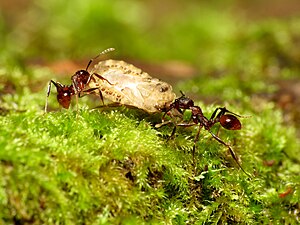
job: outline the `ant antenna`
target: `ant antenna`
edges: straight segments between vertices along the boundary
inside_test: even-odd
[[[180,97],[184,97],[185,95],[181,89],[180,92],[182,96]]]
[[[90,65],[93,61],[94,60],[100,56],[106,54],[115,50],[114,48],[109,48],[107,49],[106,49],[99,53],[98,55],[91,59],[90,60],[86,68],[87,71]]]

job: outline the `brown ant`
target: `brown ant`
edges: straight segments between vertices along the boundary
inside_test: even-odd
[[[222,127],[228,130],[241,130],[241,123],[237,117],[241,117],[241,116],[232,112],[228,110],[224,107],[220,107],[216,108],[209,119],[204,116],[200,107],[194,105],[194,101],[187,97],[181,92],[182,96],[178,98],[170,105],[169,109],[165,112],[162,118],[163,121],[165,116],[173,109],[175,109],[183,115],[183,110],[187,110],[187,109],[191,110],[191,117],[189,123],[175,123],[175,126],[172,132],[171,137],[175,134],[176,128],[177,126],[188,127],[195,125],[199,125],[199,128],[194,140],[193,153],[192,151],[194,164],[195,164],[195,160],[194,156],[195,154],[196,142],[198,141],[201,128],[203,128],[209,132],[214,139],[225,146],[229,149],[231,155],[239,167],[247,176],[251,177],[242,167],[238,160],[238,158],[233,150],[230,145],[226,143],[220,138],[216,134],[212,133],[211,129],[216,123],[220,123]],[[164,125],[170,122],[164,122],[161,124]]]
[[[94,80],[96,83],[94,76],[111,84],[109,81],[100,75],[96,73],[89,74],[88,69],[92,62],[101,55],[105,54],[109,52],[114,51],[114,48],[108,48],[89,61],[85,70],[80,70],[78,71],[71,77],[72,83],[71,85],[64,85],[58,82],[56,82],[52,80],[50,80],[47,91],[46,101],[45,108],[45,112],[47,112],[48,100],[51,90],[51,85],[54,84],[57,90],[57,100],[62,107],[68,109],[70,105],[71,101],[71,98],[74,94],[76,97],[76,102],[78,108],[78,97],[82,97],[81,93],[88,94],[94,91],[94,89],[84,90],[86,86],[90,81],[90,80]],[[103,103],[103,97],[100,91],[100,96]]]

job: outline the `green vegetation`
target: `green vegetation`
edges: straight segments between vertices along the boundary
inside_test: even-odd
[[[117,1],[64,1],[53,1],[33,1],[21,22],[11,25],[5,18],[4,12],[0,12],[0,42],[0,224],[294,224],[299,223],[300,209],[300,182],[299,141],[294,123],[287,123],[280,108],[263,96],[274,93],[277,88],[276,83],[279,79],[299,79],[299,55],[297,46],[300,35],[298,28],[299,17],[285,21],[274,20],[251,22],[232,16],[222,3],[213,6],[200,5],[190,1],[180,8],[181,1],[174,1],[174,12],[158,18],[155,5],[148,1],[121,0]],[[50,113],[44,114],[43,109],[45,102],[47,83],[52,78],[66,84],[70,83],[70,73],[61,78],[46,66],[37,66],[37,62],[47,62],[68,59],[88,59],[107,47],[115,47],[117,56],[108,57],[141,59],[162,64],[168,60],[181,60],[196,66],[198,72],[195,78],[180,81],[174,88],[177,94],[181,90],[194,97],[207,117],[219,106],[226,106],[229,110],[248,117],[240,118],[244,128],[239,131],[227,131],[216,125],[213,129],[225,142],[230,144],[239,157],[243,168],[254,177],[248,178],[237,166],[227,149],[214,140],[207,131],[202,130],[196,146],[196,166],[193,165],[192,154],[193,141],[198,127],[179,128],[174,139],[167,140],[174,127],[154,128],[154,124],[159,123],[161,115],[149,115],[138,110],[124,108],[94,108],[100,101],[89,96],[79,99],[79,112],[75,107],[75,100],[70,110],[60,110],[54,94],[49,97]]]

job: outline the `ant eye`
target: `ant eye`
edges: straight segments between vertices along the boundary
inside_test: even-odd
[[[241,124],[239,120],[233,115],[227,114],[229,115],[222,115],[220,118],[220,123],[225,129],[232,130],[240,130],[241,128]]]

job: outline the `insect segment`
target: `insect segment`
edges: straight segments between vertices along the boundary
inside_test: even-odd
[[[166,114],[173,109],[177,110],[181,113],[187,109],[191,110],[191,117],[189,122],[177,123],[175,126],[171,135],[172,137],[175,133],[177,126],[188,127],[196,125],[200,126],[199,127],[197,133],[194,140],[193,153],[192,151],[193,156],[193,160],[195,160],[194,156],[195,154],[196,143],[199,139],[200,130],[203,128],[209,132],[214,139],[228,148],[231,155],[239,167],[247,176],[251,177],[243,168],[239,162],[238,158],[233,150],[230,145],[226,143],[219,137],[210,130],[216,123],[220,123],[222,127],[228,130],[241,130],[241,123],[237,117],[241,117],[241,116],[232,112],[228,110],[224,107],[220,107],[216,108],[209,119],[204,116],[200,107],[199,106],[195,106],[193,101],[189,98],[182,94],[182,96],[178,98],[171,104],[169,109],[165,113],[163,116],[163,121]]]
[[[131,106],[141,109],[149,113],[161,112],[169,108],[170,104],[175,100],[175,94],[172,90],[172,86],[171,85],[156,78],[151,77],[148,73],[144,72],[140,69],[131,64],[130,64],[123,61],[113,60],[100,61],[92,70],[91,73],[101,74],[101,76],[104,80],[98,77],[93,77],[96,79],[90,81],[86,86],[87,89],[102,93],[103,97],[115,103]],[[105,82],[105,80],[109,80],[112,84]]]
[[[95,57],[91,59],[90,60],[85,70],[80,70],[78,71],[71,77],[72,83],[71,85],[64,85],[58,82],[56,82],[52,80],[50,80],[47,91],[45,108],[45,112],[47,112],[48,100],[51,90],[51,85],[54,84],[57,90],[57,100],[62,107],[68,109],[70,105],[72,96],[75,95],[76,97],[76,102],[78,101],[78,97],[81,97],[81,94],[90,94],[93,90],[86,90],[86,85],[92,80],[96,81],[95,80],[95,79],[104,81],[111,85],[111,83],[100,75],[96,73],[90,73],[89,74],[88,69],[92,62],[101,55],[105,54],[114,50],[113,48],[110,48],[103,51]],[[103,102],[103,98],[100,92],[100,96]],[[84,90],[86,91],[83,93],[83,89]]]

